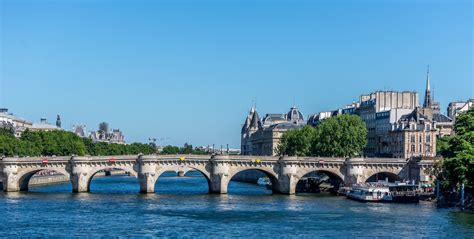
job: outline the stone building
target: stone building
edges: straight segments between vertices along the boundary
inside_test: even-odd
[[[453,102],[449,103],[447,110],[447,116],[453,120],[454,123],[456,119],[456,116],[460,114],[461,112],[466,111],[473,107],[474,105],[474,99],[470,99],[466,101],[461,101]]]
[[[370,157],[401,157],[406,155],[406,148],[395,148],[396,143],[394,137],[401,141],[404,136],[399,136],[408,130],[416,131],[418,136],[422,134],[422,138],[429,134],[430,145],[435,145],[436,137],[441,137],[447,135],[451,135],[453,131],[453,120],[449,117],[440,113],[440,107],[439,103],[434,101],[434,97],[431,93],[429,68],[427,69],[426,86],[423,105],[419,106],[419,98],[417,92],[403,91],[404,92],[390,91],[378,91],[365,95],[359,96],[359,102],[355,102],[345,107],[334,111],[324,112],[310,116],[308,124],[314,126],[320,123],[324,119],[342,114],[354,114],[359,115],[366,125],[367,129],[367,145],[364,151],[364,155]],[[413,154],[416,155],[425,152],[425,156],[431,156],[434,152],[431,148],[420,151],[417,147]],[[421,124],[413,129],[405,129],[408,121],[412,124]],[[427,124],[431,124],[429,133],[423,128],[422,124]],[[453,104],[452,108],[454,113],[454,108],[463,106]],[[432,131],[434,131],[435,136],[432,136]],[[416,134],[412,132],[410,136]],[[405,146],[400,143],[399,146]]]
[[[22,132],[28,128],[32,127],[33,123],[14,115],[8,112],[8,109],[4,108],[0,108],[0,123],[2,127],[10,127],[14,129],[14,132],[16,137],[20,137]]]
[[[41,117],[40,122],[37,122],[33,123],[30,129],[30,130],[35,131],[49,131],[58,130],[62,130],[62,128],[58,127],[57,124],[55,125],[48,123],[46,118],[42,118]],[[59,124],[60,126],[60,123]]]
[[[300,128],[307,124],[302,114],[295,105],[290,110],[287,114],[268,114],[261,120],[255,107],[253,105],[247,116],[241,131],[241,155],[278,155],[278,147],[283,133],[289,129]]]
[[[392,157],[401,158],[422,157],[432,157],[436,156],[436,139],[437,131],[434,126],[433,122],[430,118],[423,114],[423,109],[417,108],[410,113],[401,117],[397,122],[392,125],[393,129],[389,131],[388,151]]]
[[[377,114],[381,112],[388,112],[393,114],[389,119],[395,119],[394,114],[399,117],[399,111],[390,111],[393,109],[404,111],[408,110],[411,111],[419,106],[418,99],[418,93],[406,91],[402,92],[392,91],[377,91],[370,94],[360,96],[360,105],[357,111],[357,113],[365,123],[367,128],[367,145],[364,151],[364,155],[371,157],[377,156],[377,150],[378,146],[381,142],[379,140],[381,130],[377,130],[377,126],[387,127],[388,125],[377,124]]]
[[[73,125],[72,131],[77,135],[82,138],[87,138],[89,135],[87,131],[87,129],[86,125],[80,124],[75,124],[77,125]]]
[[[103,122],[99,124],[99,129],[100,130],[91,132],[89,137],[95,142],[103,142],[110,143],[125,144],[125,138],[123,134],[120,130],[121,129],[112,129],[112,131],[109,131],[109,127],[107,122]]]

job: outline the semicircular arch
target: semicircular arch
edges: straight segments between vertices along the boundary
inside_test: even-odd
[[[368,182],[372,181],[375,182],[381,180],[387,180],[387,178],[389,182],[402,181],[403,179],[401,176],[394,172],[386,171],[381,171],[379,172],[375,172],[371,174],[363,179],[364,182]]]
[[[56,172],[66,176],[70,176],[70,174],[65,168],[55,167],[34,167],[36,168],[31,168],[25,169],[17,173],[18,183],[18,185],[20,189],[20,191],[28,191],[29,185],[29,183],[32,177],[37,173],[41,171],[47,170]]]

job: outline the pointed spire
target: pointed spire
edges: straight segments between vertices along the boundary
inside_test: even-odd
[[[427,72],[426,87],[426,91],[430,91],[430,79],[429,64],[427,67]]]
[[[261,123],[260,118],[257,111],[255,111],[252,117],[250,124],[250,128],[253,129],[257,129],[261,128]]]
[[[430,79],[429,64],[427,67],[426,90],[425,91],[425,97],[423,106],[424,108],[428,108],[431,107],[432,101],[430,94]]]

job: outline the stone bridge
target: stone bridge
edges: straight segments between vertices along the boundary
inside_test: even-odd
[[[160,175],[170,171],[183,175],[187,171],[192,170],[199,171],[207,180],[210,193],[226,194],[229,181],[238,173],[248,170],[257,170],[266,174],[272,182],[272,189],[274,193],[294,194],[296,190],[296,185],[301,178],[312,172],[323,172],[330,177],[348,185],[356,183],[364,182],[372,176],[381,173],[388,175],[400,181],[406,180],[425,181],[427,177],[425,172],[434,164],[430,161],[416,162],[403,159],[389,158],[347,158],[295,157],[237,156],[227,155],[130,155],[126,156],[91,156],[54,157],[2,158],[0,162],[0,178],[2,178],[3,190],[7,192],[20,191],[27,191],[30,178],[36,173],[42,170],[51,170],[69,176],[74,192],[89,192],[91,179],[99,172],[112,168],[121,169],[137,177],[140,184],[140,191],[145,194],[154,192],[155,185]]]

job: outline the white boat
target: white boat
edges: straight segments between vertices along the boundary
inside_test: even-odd
[[[258,179],[257,184],[260,186],[271,186],[271,182],[269,178],[267,177],[262,177]]]
[[[415,203],[419,202],[420,195],[417,189],[417,185],[412,185],[404,183],[395,183],[380,182],[376,183],[369,183],[361,185],[354,185],[351,189],[347,194],[347,198],[363,202],[388,202],[411,203]]]
[[[359,201],[366,202],[371,202],[390,201],[392,200],[392,196],[388,187],[383,186],[379,186],[375,187],[376,186],[355,185],[346,194],[347,198]]]

